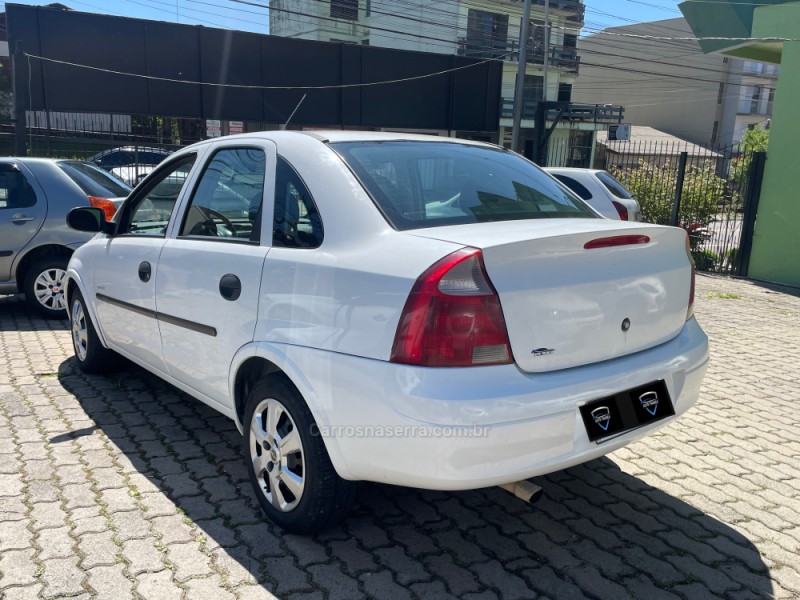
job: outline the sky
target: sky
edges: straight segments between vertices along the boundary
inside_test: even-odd
[[[268,33],[268,15],[265,9],[228,0],[57,0],[76,10],[190,24],[196,24],[264,33]],[[588,32],[611,26],[625,25],[638,22],[675,18],[681,16],[677,8],[678,0],[585,0],[586,7],[585,24]],[[34,5],[50,3],[55,0],[16,0],[16,3]],[[253,0],[254,4],[268,4],[267,0]]]

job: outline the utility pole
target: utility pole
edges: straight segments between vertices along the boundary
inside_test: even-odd
[[[520,152],[520,129],[523,110],[523,101],[524,83],[527,60],[527,47],[529,31],[531,0],[524,0],[524,4],[522,21],[520,29],[520,35],[517,78],[513,106],[512,141],[512,150],[516,152]]]
[[[17,40],[12,57],[12,78],[15,118],[15,155],[20,156],[27,156],[26,136],[27,130],[26,111],[31,108],[28,104],[28,91],[26,87],[29,76],[29,67],[25,60],[22,41]],[[33,119],[33,113],[30,118]]]
[[[548,75],[549,60],[550,40],[549,4],[549,0],[545,0],[544,5],[544,25],[545,29],[544,34],[544,40],[545,46],[543,68],[543,80],[542,101],[547,101]]]

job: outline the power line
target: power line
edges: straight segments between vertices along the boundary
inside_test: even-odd
[[[476,67],[491,62],[502,60],[502,58],[492,58],[470,64],[421,75],[391,80],[353,84],[346,84],[315,86],[265,86],[242,84],[230,84],[177,79],[150,75],[126,72],[77,63],[24,53],[26,57],[42,61],[111,74],[172,83],[198,85],[213,87],[258,90],[324,90],[372,87],[382,85],[387,85],[430,78]]]

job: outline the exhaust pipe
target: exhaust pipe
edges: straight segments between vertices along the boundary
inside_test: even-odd
[[[541,498],[543,491],[541,487],[527,480],[520,481],[506,484],[501,484],[499,487],[507,491],[523,501],[530,504],[535,504]]]

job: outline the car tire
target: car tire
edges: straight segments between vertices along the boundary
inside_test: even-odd
[[[70,302],[70,325],[71,337],[76,360],[82,372],[92,374],[100,374],[110,372],[117,367],[119,357],[113,351],[103,347],[97,334],[86,306],[85,301],[80,291],[76,289],[71,295]]]
[[[356,483],[344,480],[338,476],[332,464],[311,412],[297,389],[282,375],[272,375],[259,380],[249,393],[245,411],[243,445],[248,472],[259,503],[269,519],[290,533],[313,534],[339,521],[349,512],[355,497]]]
[[[67,266],[70,257],[58,255],[41,259],[35,262],[28,271],[23,284],[23,290],[27,303],[40,314],[46,318],[61,319],[67,318],[66,297],[64,293],[64,286]]]

